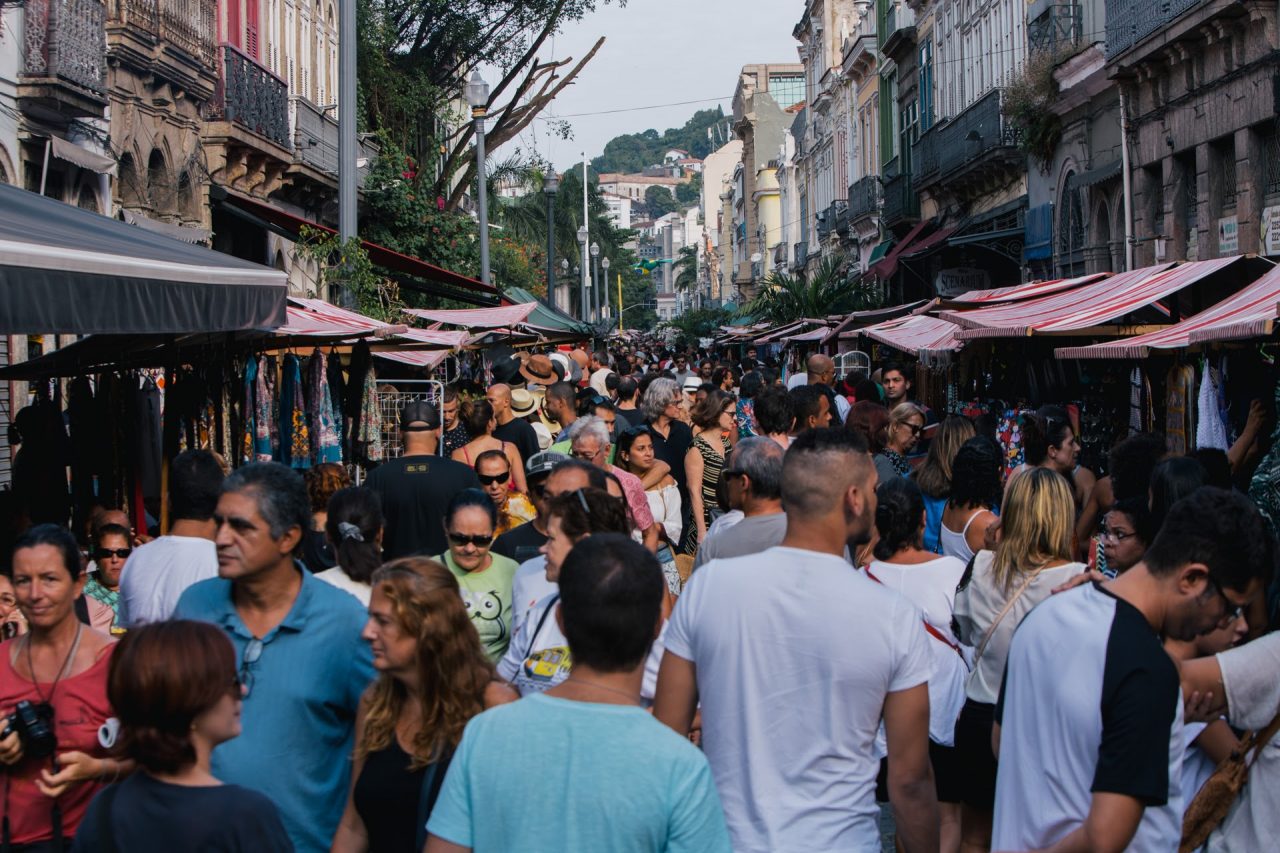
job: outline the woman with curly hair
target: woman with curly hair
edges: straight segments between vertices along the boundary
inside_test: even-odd
[[[391,562],[374,573],[368,621],[362,635],[371,646],[378,677],[366,692],[357,715],[351,794],[331,847],[334,853],[408,853],[423,850],[426,822],[466,723],[484,710],[519,698],[514,690],[498,680],[462,600],[457,579],[443,564],[426,558],[412,557]]]
[[[313,527],[304,536],[301,555],[302,562],[311,572],[316,573],[335,567],[338,563],[333,544],[326,535],[329,502],[335,493],[352,485],[345,467],[337,463],[322,463],[307,470],[304,475],[313,518]]]

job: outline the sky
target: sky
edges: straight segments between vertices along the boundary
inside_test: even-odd
[[[616,136],[655,128],[660,132],[683,125],[695,111],[721,104],[728,114],[741,66],[761,62],[798,62],[792,31],[803,11],[803,0],[629,0],[624,8],[614,2],[573,24],[546,45],[545,56],[581,58],[601,35],[607,40],[576,80],[541,115],[547,118],[562,117],[572,125],[574,139],[565,141],[549,133],[546,121],[537,120],[518,138],[502,148],[504,155],[518,146],[537,152],[562,169],[601,153],[605,144]],[[652,109],[637,108],[670,105]]]

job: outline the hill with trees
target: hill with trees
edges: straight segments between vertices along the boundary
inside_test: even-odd
[[[602,155],[592,160],[591,166],[597,173],[638,173],[647,166],[661,163],[666,152],[674,148],[689,152],[691,157],[703,159],[723,142],[714,142],[708,136],[708,129],[725,122],[723,109],[717,106],[713,109],[699,110],[680,128],[671,128],[660,134],[656,129],[616,137],[606,144]]]

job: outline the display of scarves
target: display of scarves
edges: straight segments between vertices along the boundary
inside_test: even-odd
[[[287,354],[284,359],[281,372],[280,405],[280,461],[288,467],[299,469],[309,468],[311,464],[311,443],[302,384],[300,359],[295,354]]]
[[[1195,370],[1187,365],[1176,365],[1170,369],[1166,381],[1167,396],[1166,411],[1166,426],[1165,430],[1169,451],[1173,455],[1184,455],[1190,451],[1195,429],[1195,383]]]
[[[1141,368],[1135,367],[1131,371],[1129,379],[1129,417],[1128,421],[1129,435],[1135,435],[1143,431],[1142,422],[1143,402],[1142,404],[1143,380]]]
[[[1197,406],[1198,413],[1196,437],[1196,447],[1201,448],[1216,448],[1225,451],[1229,450],[1229,443],[1226,428],[1219,414],[1219,395],[1215,380],[1215,371],[1206,363],[1204,367]]]
[[[1280,420],[1277,420],[1272,432],[1272,441],[1270,449],[1259,463],[1251,480],[1248,493],[1267,522],[1273,536],[1280,535]],[[1274,392],[1277,408],[1280,412],[1280,382]]]
[[[341,462],[341,437],[338,431],[334,405],[330,392],[326,360],[317,348],[308,362],[308,414],[310,426],[312,464]]]
[[[253,452],[253,460],[259,462],[274,461],[272,436],[273,412],[272,387],[274,383],[268,375],[273,373],[273,367],[265,356],[259,361],[256,373],[253,406],[254,439]]]
[[[243,416],[243,427],[240,443],[240,462],[247,462],[255,461],[256,426],[256,389],[258,370],[257,358],[248,358],[244,371],[242,412]]]

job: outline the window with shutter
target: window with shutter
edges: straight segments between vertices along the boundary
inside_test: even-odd
[[[258,40],[259,26],[259,15],[258,0],[246,0],[245,17],[245,36],[244,51],[255,60],[260,60],[260,52]]]

